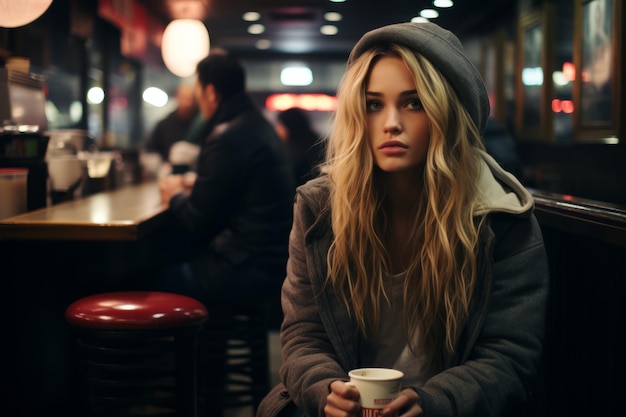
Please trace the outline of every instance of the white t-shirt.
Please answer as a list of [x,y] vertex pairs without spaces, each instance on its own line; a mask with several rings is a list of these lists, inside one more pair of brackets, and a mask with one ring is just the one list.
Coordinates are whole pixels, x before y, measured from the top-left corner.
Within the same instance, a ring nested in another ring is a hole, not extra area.
[[436,373],[436,368],[426,363],[423,345],[420,340],[421,332],[419,327],[414,335],[417,348],[414,355],[407,344],[403,314],[404,306],[404,282],[406,278],[406,271],[389,277],[384,281],[385,289],[390,299],[390,306],[384,299],[381,306],[381,318],[378,330],[372,339],[365,342],[361,348],[361,367],[382,367],[398,369],[404,373],[403,386],[421,387],[428,379]]

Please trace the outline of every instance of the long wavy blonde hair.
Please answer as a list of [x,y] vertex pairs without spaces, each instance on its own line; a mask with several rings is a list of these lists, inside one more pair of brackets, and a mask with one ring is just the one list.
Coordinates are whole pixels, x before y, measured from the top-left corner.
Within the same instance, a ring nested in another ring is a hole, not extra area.
[[387,220],[384,208],[385,194],[378,179],[365,122],[366,118],[365,92],[371,68],[381,56],[390,55],[400,57],[414,75],[417,92],[430,122],[431,138],[426,160],[420,176],[415,178],[415,188],[420,191],[408,246],[413,256],[407,271],[404,290],[405,328],[412,350],[415,330],[421,328],[427,355],[436,361],[453,352],[470,305],[477,278],[478,233],[482,220],[474,217],[478,207],[479,149],[484,149],[477,128],[449,83],[428,60],[399,45],[387,45],[364,53],[349,66],[339,86],[337,110],[327,149],[327,163],[324,169],[331,182],[330,199],[334,240],[327,256],[329,268],[328,279],[345,303],[365,337],[373,337],[380,321],[381,303],[390,301],[384,287],[384,279],[392,274],[390,257],[383,243]]

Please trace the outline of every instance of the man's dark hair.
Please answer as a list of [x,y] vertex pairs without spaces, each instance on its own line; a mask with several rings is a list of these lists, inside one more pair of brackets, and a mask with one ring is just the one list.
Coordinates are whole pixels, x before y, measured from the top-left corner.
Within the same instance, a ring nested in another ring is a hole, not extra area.
[[211,54],[198,63],[196,70],[199,81],[203,87],[209,84],[213,84],[216,90],[224,99],[234,95],[245,91],[245,72],[243,67],[237,59],[229,55],[216,53],[217,54]]

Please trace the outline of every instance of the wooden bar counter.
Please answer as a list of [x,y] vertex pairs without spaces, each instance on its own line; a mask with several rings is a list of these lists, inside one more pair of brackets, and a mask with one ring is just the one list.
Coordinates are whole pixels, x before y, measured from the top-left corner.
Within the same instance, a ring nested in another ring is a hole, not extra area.
[[2,285],[0,311],[6,324],[5,345],[10,351],[0,372],[10,383],[3,406],[8,415],[40,417],[54,411],[60,415],[76,417],[75,402],[72,394],[70,329],[64,318],[64,310],[77,298],[100,292],[156,288],[163,265],[162,234],[168,224],[169,212],[161,202],[157,183],[146,183],[95,194],[85,198],[63,203],[0,220],[0,281]]
[[71,240],[94,241],[131,241],[140,239],[145,237],[162,225],[166,215],[166,208],[161,203],[157,183],[147,183],[127,187],[117,190],[95,194],[86,198],[64,203],[5,219],[0,220],[0,239],[29,240]]

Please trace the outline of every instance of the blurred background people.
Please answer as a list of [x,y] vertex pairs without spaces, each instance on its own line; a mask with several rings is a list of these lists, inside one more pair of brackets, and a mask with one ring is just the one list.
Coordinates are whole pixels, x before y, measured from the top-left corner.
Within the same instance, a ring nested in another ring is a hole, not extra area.
[[178,87],[176,94],[177,108],[157,123],[145,143],[145,150],[149,152],[155,152],[159,154],[163,162],[168,162],[171,147],[175,142],[187,139],[193,126],[199,122],[198,118],[198,109],[194,95],[194,86],[191,84],[183,84]]
[[203,130],[206,135],[201,145],[195,181],[189,181],[186,175],[167,175],[159,183],[163,203],[168,205],[173,227],[164,238],[163,257],[170,260],[163,270],[159,289],[191,296],[204,303],[209,311],[209,318],[205,325],[205,332],[210,332],[212,358],[209,369],[200,371],[200,378],[208,384],[206,402],[218,410],[224,388],[226,347],[224,323],[236,313],[258,309],[269,315],[280,309],[280,289],[286,273],[289,232],[291,227],[294,186],[285,148],[272,125],[255,106],[245,89],[245,71],[241,64],[229,54],[212,54],[198,64],[195,92],[199,108],[206,120]]
[[317,176],[318,172],[317,167],[323,160],[325,151],[321,137],[313,128],[307,112],[300,108],[295,107],[285,110],[278,114],[277,120],[275,126],[277,133],[286,145],[290,162],[293,172],[296,186],[303,184],[307,181]]
[[160,188],[163,202],[169,205],[175,229],[170,245],[172,252],[180,255],[171,289],[186,292],[213,307],[217,304],[250,299],[258,300],[263,294],[278,295],[285,273],[288,239],[292,216],[293,184],[285,149],[271,124],[258,110],[245,90],[245,71],[235,58],[225,54],[212,54],[197,65],[196,96],[199,108],[206,120],[204,131],[206,135],[197,162],[197,180],[186,184],[182,175],[170,175],[161,179]]

